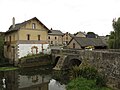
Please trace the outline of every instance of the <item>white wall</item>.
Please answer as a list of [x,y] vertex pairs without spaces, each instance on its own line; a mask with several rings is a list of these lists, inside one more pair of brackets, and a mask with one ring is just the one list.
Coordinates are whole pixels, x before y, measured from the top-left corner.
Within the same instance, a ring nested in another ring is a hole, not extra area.
[[[27,54],[32,54],[32,49],[31,48],[35,46],[36,47],[38,48],[38,53],[42,52],[42,44],[19,44],[18,47],[18,58],[19,58],[29,55]],[[49,48],[48,50],[49,44],[43,44],[43,49],[44,49],[43,53],[47,54],[51,53],[50,52]]]
[[[49,80],[52,78],[48,76],[47,75],[43,77],[39,75],[29,76],[30,77],[23,75],[19,75],[19,86],[18,84],[19,88],[23,88],[33,86],[40,84],[46,83],[50,81]],[[35,83],[31,81],[34,79],[35,80],[36,78],[37,81]]]

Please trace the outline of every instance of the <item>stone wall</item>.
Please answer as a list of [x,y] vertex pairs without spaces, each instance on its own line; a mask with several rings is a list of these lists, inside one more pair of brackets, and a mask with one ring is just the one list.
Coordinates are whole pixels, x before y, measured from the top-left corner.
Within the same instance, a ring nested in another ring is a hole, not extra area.
[[18,66],[21,67],[31,67],[38,66],[51,65],[52,63],[51,56],[49,55],[38,55],[40,54],[36,55],[24,57],[20,59],[19,58],[19,62]]
[[119,90],[120,88],[120,53],[116,52],[112,52],[100,51],[80,51],[80,55],[83,60],[82,59],[82,63],[81,65],[91,66],[96,68],[100,73],[105,75],[107,79],[107,84],[108,86],[113,88],[117,90]]

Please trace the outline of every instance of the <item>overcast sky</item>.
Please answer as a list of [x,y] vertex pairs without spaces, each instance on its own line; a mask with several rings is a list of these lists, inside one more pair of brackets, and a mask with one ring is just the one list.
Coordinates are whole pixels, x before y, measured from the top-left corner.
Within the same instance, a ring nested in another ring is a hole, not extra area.
[[15,23],[20,23],[31,18],[36,17],[44,24],[50,29],[51,28],[58,30],[62,30],[60,31],[65,32],[75,33],[79,31],[86,32],[92,31],[99,35],[106,35],[110,33],[113,29],[112,26],[112,22],[113,18],[117,18],[120,17],[120,0],[0,0],[0,31],[4,32],[8,30],[9,27],[12,23],[12,17],[15,17]]

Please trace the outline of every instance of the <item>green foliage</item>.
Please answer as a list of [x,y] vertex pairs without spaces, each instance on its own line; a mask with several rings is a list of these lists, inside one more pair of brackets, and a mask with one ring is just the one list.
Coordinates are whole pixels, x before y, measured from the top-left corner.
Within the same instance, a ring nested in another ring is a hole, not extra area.
[[96,81],[94,80],[89,80],[85,78],[81,77],[77,78],[68,83],[67,87],[65,88],[68,90],[111,90],[111,89],[104,87],[99,87],[96,85]]
[[3,55],[4,49],[4,36],[2,35],[0,35],[0,61],[1,63],[4,59],[4,53]]
[[87,67],[81,68],[76,66],[74,67],[73,67],[71,71],[71,76],[72,74],[73,78],[80,77],[82,77],[90,79],[95,79],[97,77],[98,73],[96,69],[92,67],[90,68],[91,67]]
[[52,74],[52,78],[58,81],[62,84],[62,83],[67,84],[69,81],[69,73],[68,75],[69,71],[63,71],[65,70],[61,71],[63,70],[59,71],[53,71]]
[[39,53],[41,54],[28,54],[28,55],[21,58],[18,60],[25,60],[32,59],[45,57],[49,59],[51,59],[51,56],[47,54]]
[[98,71],[93,67],[87,67],[81,68],[76,66],[72,68],[71,71],[71,75],[72,79],[79,78],[77,77],[81,77],[91,80],[95,80],[96,81],[96,85],[101,86],[106,86],[106,81],[105,77],[98,73]]
[[98,74],[96,78],[96,85],[99,86],[106,86],[106,81],[105,76],[103,76],[99,74]]
[[96,33],[92,32],[87,32],[87,34],[93,34],[94,35]]
[[19,69],[15,67],[0,67],[0,71],[7,71]]
[[112,23],[113,27],[114,31],[113,30],[110,34],[109,41],[109,48],[116,49],[120,49],[120,18],[118,18],[117,22],[114,18],[113,23],[113,25]]

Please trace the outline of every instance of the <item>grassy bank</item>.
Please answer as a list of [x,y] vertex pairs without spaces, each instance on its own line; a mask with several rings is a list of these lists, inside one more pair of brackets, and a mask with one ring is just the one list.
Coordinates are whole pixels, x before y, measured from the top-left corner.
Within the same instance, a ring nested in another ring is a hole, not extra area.
[[15,67],[0,67],[0,71],[7,71],[19,69]]
[[109,88],[107,88],[106,83],[107,81],[105,76],[103,75],[105,74],[101,74],[93,67],[83,67],[85,68],[81,67],[83,68],[79,67],[76,66],[72,68],[70,72],[71,81],[68,83],[66,88],[68,89],[66,90],[113,90]]
[[94,80],[89,80],[85,78],[81,77],[80,77],[78,78],[77,78],[68,83],[67,87],[65,88],[68,90],[112,90],[108,88],[107,87],[103,87],[96,85],[96,81]]

